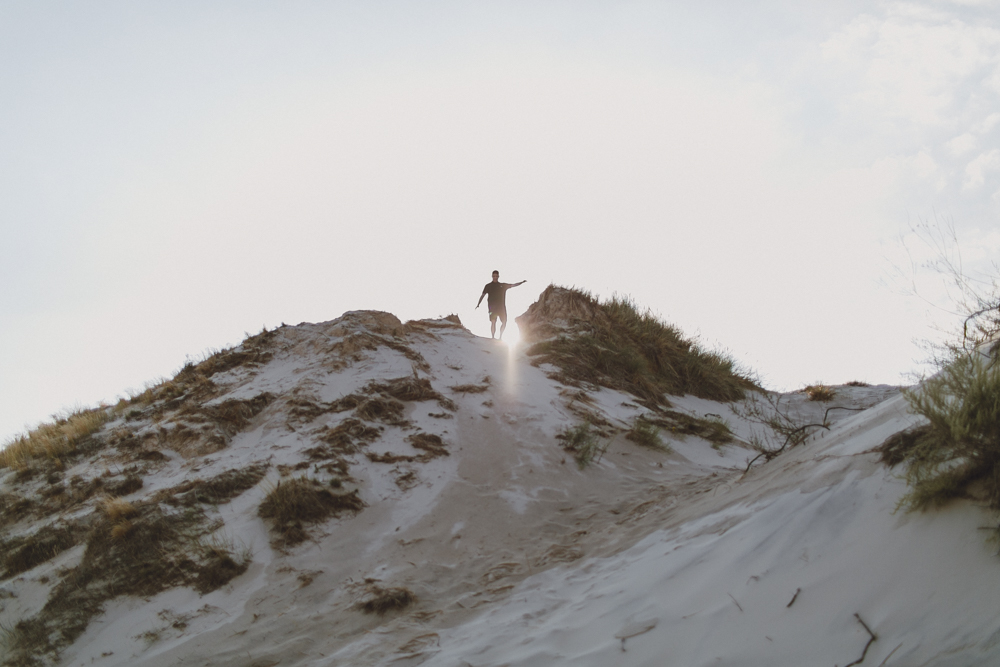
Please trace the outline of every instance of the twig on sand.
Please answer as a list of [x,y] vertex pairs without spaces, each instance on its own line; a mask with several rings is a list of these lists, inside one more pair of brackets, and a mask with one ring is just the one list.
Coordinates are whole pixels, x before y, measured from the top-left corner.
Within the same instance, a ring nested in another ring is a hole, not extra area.
[[742,607],[739,603],[732,595],[727,593],[737,607],[742,612],[744,611]]
[[801,588],[797,588],[791,600],[785,607],[789,608],[793,605],[801,591]]
[[886,657],[880,664],[879,667],[883,667],[887,663],[889,659],[903,644],[901,641]]
[[844,666],[845,667],[849,667],[860,664],[864,661],[868,650],[872,643],[873,643],[877,640],[877,636],[861,618],[859,614],[855,612],[854,616],[869,634],[870,638],[865,647],[859,659]]

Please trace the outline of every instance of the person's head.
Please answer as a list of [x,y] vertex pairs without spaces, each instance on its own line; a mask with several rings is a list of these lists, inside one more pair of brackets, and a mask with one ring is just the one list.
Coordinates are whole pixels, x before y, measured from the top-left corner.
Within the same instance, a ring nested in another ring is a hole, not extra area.
[[498,281],[499,279],[499,271],[495,270],[492,273],[492,278],[494,282]]

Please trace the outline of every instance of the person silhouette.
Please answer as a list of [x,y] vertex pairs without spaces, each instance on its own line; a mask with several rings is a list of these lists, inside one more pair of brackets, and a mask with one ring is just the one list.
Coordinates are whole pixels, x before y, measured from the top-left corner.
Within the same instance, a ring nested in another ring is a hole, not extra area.
[[507,290],[525,283],[525,280],[512,284],[499,282],[499,271],[493,270],[492,275],[492,281],[485,286],[476,306],[477,310],[484,296],[488,296],[488,307],[491,324],[491,338],[496,338],[496,320],[501,319],[500,338],[501,340],[506,327],[507,319],[505,296]]

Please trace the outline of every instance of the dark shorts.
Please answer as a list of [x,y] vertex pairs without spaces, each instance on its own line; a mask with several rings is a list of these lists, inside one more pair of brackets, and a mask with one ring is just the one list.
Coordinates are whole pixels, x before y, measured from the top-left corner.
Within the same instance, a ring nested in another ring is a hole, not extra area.
[[494,323],[497,318],[499,318],[503,324],[506,324],[507,319],[507,315],[505,307],[500,307],[495,310],[491,309],[490,312],[490,321]]

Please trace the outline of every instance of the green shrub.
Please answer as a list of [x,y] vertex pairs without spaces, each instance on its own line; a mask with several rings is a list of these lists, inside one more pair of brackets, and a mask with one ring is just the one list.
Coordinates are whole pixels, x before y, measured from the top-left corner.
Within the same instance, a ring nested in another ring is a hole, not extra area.
[[670,448],[661,441],[659,435],[659,428],[641,417],[638,417],[635,421],[625,437],[639,445],[647,448],[662,451],[669,451]]
[[971,495],[984,499],[991,508],[1000,510],[1000,369],[997,360],[976,352],[957,352],[952,361],[935,376],[925,381],[918,388],[903,391],[911,410],[929,420],[927,425],[892,436],[881,447],[883,461],[890,465],[901,461],[906,467],[906,479],[911,489],[900,503],[909,509],[922,509],[943,504],[955,497]]

